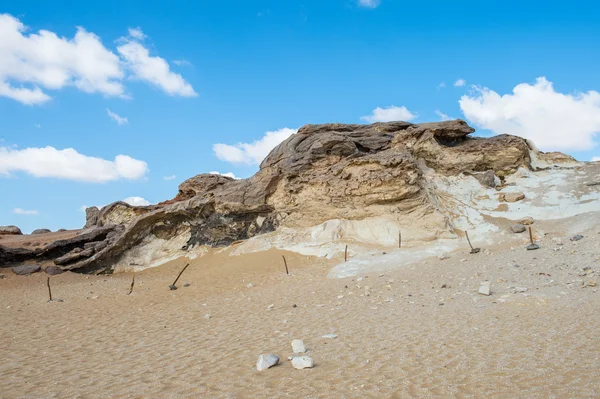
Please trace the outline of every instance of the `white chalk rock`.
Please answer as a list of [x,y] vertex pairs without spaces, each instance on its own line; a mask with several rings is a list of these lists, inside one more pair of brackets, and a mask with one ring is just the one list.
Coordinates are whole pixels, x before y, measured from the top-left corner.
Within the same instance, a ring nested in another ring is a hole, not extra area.
[[324,338],[330,339],[334,339],[338,337],[336,334],[328,334],[321,336]]
[[272,367],[279,363],[279,357],[273,354],[261,354],[258,359],[256,366],[256,367],[258,371],[262,371]]
[[491,295],[491,282],[487,281],[482,283],[481,284],[479,288],[478,293],[484,295],[488,296]]
[[304,353],[308,350],[307,349],[305,345],[302,340],[294,339],[291,343],[292,349],[294,353]]
[[312,358],[308,356],[303,356],[299,357],[294,357],[291,362],[294,368],[299,369],[310,368],[314,367],[314,363]]

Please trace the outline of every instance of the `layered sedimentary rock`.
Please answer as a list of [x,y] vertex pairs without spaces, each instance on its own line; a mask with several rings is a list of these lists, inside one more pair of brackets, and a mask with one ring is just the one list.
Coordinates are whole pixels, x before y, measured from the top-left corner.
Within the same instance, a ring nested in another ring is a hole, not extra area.
[[[462,174],[474,176],[486,187],[500,186],[504,178],[519,170],[530,170],[532,149],[524,139],[506,134],[485,139],[469,137],[475,131],[462,120],[435,123],[415,124],[404,122],[377,123],[369,125],[329,124],[305,126],[274,149],[260,165],[260,170],[249,179],[237,180],[218,175],[206,174],[196,176],[182,183],[175,198],[153,206],[135,207],[123,202],[116,202],[100,210],[88,209],[86,226],[92,230],[110,227],[112,236],[86,242],[100,242],[90,252],[83,241],[76,245],[62,246],[58,262],[66,269],[88,272],[110,272],[117,268],[148,267],[185,254],[192,254],[203,246],[224,246],[262,234],[277,231],[287,234],[296,231],[309,231],[310,240],[321,234],[328,234],[327,240],[354,240],[367,243],[374,240],[364,232],[378,226],[389,237],[396,237],[400,228],[410,229],[409,240],[428,241],[443,237],[456,237],[452,207],[436,187],[434,176],[457,176]],[[36,256],[50,256],[48,249]],[[543,159],[545,155],[537,153],[537,159]]]

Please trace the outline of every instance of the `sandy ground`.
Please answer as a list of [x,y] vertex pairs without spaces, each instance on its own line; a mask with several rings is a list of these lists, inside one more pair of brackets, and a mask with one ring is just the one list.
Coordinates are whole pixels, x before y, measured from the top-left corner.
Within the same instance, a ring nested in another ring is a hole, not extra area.
[[[395,398],[600,398],[600,294],[594,284],[600,273],[599,226],[582,232],[584,239],[573,243],[565,236],[559,246],[548,236],[540,241],[542,249],[528,252],[521,247],[492,247],[474,256],[464,248],[450,254],[450,259],[430,258],[392,270],[340,279],[325,277],[341,259],[326,260],[273,250],[240,256],[229,256],[229,250],[195,259],[180,280],[176,292],[168,288],[185,262],[181,260],[137,273],[134,294],[127,296],[131,275],[89,276],[67,273],[51,278],[54,297],[64,301],[47,303],[46,274],[19,277],[4,268],[0,288],[0,398],[362,398],[366,397]],[[295,370],[289,361],[292,339],[303,339],[316,364],[313,369]],[[256,360],[261,353],[275,353],[282,359],[278,366],[262,372],[255,371]],[[477,294],[481,281],[492,281],[492,296]],[[287,258],[292,276],[284,274],[282,254]],[[339,335],[336,339],[321,338],[330,332]]]

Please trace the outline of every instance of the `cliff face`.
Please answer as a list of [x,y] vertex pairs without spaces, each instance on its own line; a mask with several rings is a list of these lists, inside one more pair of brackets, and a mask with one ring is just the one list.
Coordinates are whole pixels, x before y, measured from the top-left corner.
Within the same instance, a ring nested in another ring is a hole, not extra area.
[[506,135],[484,138],[469,137],[475,131],[462,120],[435,123],[413,124],[405,122],[376,123],[368,125],[329,124],[305,126],[274,149],[260,165],[260,170],[249,179],[237,180],[218,175],[202,174],[182,182],[176,197],[155,206],[135,207],[119,202],[106,206],[99,212],[91,212],[86,226],[120,226],[118,238],[113,237],[110,243],[90,257],[64,267],[69,269],[93,272],[152,266],[181,255],[194,256],[201,246],[224,246],[259,235],[275,231],[294,240],[350,240],[367,244],[379,243],[390,246],[397,238],[399,230],[410,231],[407,241],[430,241],[435,239],[456,237],[455,212],[453,203],[435,181],[439,177],[473,176],[485,186],[493,187],[518,170],[531,168],[531,148],[523,138]]

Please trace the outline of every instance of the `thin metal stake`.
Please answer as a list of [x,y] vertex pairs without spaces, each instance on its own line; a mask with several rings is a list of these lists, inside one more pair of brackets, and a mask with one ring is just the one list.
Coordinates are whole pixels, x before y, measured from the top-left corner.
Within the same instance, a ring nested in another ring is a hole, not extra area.
[[53,301],[52,296],[51,288],[50,283],[50,277],[48,277],[47,280],[47,284],[49,296],[49,302],[52,302]]
[[288,274],[289,276],[289,272],[287,262],[285,256],[282,255],[282,256],[284,263],[287,276]]
[[345,262],[347,262],[348,246],[347,244],[345,247],[345,251],[344,256]]
[[401,242],[402,240],[401,231],[399,231],[399,238],[398,242],[399,244],[399,248],[401,248]]
[[177,289],[176,284],[178,280],[182,274],[187,268],[190,264],[189,263],[185,265],[185,266],[180,272],[175,280],[172,285],[171,285],[168,287],[172,290],[176,290]]
[[132,275],[132,279],[129,291],[127,295],[130,295],[133,291],[135,280],[135,274],[133,271]]

